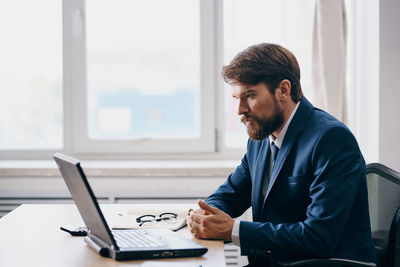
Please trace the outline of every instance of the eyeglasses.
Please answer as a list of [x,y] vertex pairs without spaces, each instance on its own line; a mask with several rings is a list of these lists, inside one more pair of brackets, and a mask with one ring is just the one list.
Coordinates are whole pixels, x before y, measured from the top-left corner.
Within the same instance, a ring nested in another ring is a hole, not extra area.
[[138,225],[141,226],[146,223],[146,225],[150,225],[155,223],[156,222],[165,221],[163,222],[170,223],[175,223],[177,219],[178,214],[170,212],[164,212],[166,213],[161,213],[161,214],[157,216],[155,215],[143,215],[139,217],[136,218],[136,222],[140,224]]

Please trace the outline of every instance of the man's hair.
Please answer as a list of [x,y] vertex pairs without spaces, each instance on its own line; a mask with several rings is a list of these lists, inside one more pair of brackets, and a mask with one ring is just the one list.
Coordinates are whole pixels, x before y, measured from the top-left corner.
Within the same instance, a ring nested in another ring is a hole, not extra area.
[[227,83],[233,84],[237,82],[248,85],[255,85],[261,82],[265,83],[273,94],[281,81],[285,79],[289,80],[291,84],[291,98],[296,104],[303,96],[300,83],[300,70],[299,65],[295,57],[290,51],[279,45],[267,43],[262,43],[260,44],[251,46],[238,54],[230,63],[230,64],[222,68],[222,76]]

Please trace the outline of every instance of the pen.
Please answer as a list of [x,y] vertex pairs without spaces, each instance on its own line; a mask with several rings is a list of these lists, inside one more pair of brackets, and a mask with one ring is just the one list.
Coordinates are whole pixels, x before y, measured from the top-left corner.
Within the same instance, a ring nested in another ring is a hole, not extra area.
[[182,224],[182,225],[177,228],[172,230],[172,231],[176,232],[186,227],[187,226],[186,222]]
[[[187,226],[186,219],[185,220],[185,221],[181,226],[176,229],[172,230],[175,232],[180,230],[186,227]],[[193,211],[193,210],[191,207],[188,211],[188,216],[189,216],[191,211]]]

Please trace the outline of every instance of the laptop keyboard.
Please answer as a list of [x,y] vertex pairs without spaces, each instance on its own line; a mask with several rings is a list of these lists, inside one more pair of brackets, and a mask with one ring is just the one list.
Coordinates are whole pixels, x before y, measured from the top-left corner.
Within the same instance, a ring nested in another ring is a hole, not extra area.
[[147,247],[145,248],[154,247],[166,246],[160,240],[156,240],[155,238],[151,236],[144,230],[120,230],[118,231],[114,231],[112,232],[118,246],[118,247],[122,248],[133,247]]

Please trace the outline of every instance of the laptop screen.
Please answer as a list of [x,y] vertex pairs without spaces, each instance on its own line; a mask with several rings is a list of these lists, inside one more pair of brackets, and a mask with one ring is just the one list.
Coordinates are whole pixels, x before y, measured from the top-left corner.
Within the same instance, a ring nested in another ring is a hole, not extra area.
[[89,229],[91,234],[99,238],[109,246],[113,245],[117,247],[101,211],[94,194],[92,191],[78,160],[68,156],[56,152],[53,156],[67,185],[73,199],[77,207],[84,222]]

